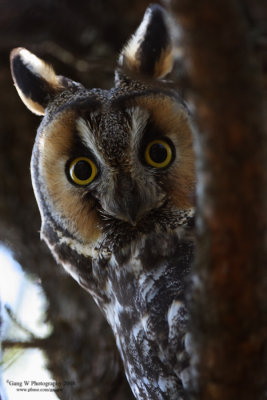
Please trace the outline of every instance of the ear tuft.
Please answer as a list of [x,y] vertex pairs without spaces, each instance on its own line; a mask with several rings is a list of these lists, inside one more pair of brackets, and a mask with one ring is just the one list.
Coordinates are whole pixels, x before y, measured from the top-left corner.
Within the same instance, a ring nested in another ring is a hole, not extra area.
[[124,69],[136,74],[141,74],[153,78],[162,78],[168,74],[171,70],[173,65],[173,48],[167,21],[166,11],[160,6],[155,4],[148,7],[143,18],[142,22],[135,33],[123,49],[119,59],[119,65]]
[[48,104],[55,95],[64,89],[61,77],[56,75],[52,67],[36,56],[24,48],[20,48],[13,49],[10,55],[11,70],[14,83],[20,97],[27,107],[34,113],[38,115],[43,115]]

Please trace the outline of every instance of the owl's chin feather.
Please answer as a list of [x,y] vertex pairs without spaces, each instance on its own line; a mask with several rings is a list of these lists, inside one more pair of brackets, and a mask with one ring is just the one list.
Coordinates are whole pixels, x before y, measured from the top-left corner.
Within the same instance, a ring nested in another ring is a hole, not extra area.
[[155,233],[178,232],[180,237],[189,237],[192,239],[193,234],[195,209],[179,210],[169,208],[167,201],[159,208],[151,211],[145,215],[139,220],[134,225],[130,223],[114,217],[102,210],[99,210],[103,224],[103,229],[105,240],[105,247],[109,248],[112,243],[112,252],[117,248],[121,248],[122,245],[129,244],[134,241],[140,236]]

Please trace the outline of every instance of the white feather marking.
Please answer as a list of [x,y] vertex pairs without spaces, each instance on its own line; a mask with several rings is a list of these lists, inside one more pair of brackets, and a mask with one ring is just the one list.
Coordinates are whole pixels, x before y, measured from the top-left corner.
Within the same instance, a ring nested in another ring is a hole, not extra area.
[[136,341],[138,337],[143,330],[142,320],[141,320],[135,324],[132,329],[132,334],[134,337]]
[[95,248],[95,243],[94,245],[89,243],[84,244],[73,238],[66,237],[61,231],[57,230],[56,230],[54,226],[53,228],[58,237],[60,245],[61,244],[65,244],[69,247],[77,252],[77,253],[82,255],[86,257],[97,258],[99,254],[99,250]]
[[127,109],[128,113],[131,115],[132,121],[132,126],[131,135],[133,144],[133,148],[136,149],[139,147],[141,139],[142,139],[145,127],[149,118],[149,114],[147,110],[142,109],[139,107],[135,107],[131,109]]
[[147,304],[153,301],[154,297],[158,295],[158,291],[155,287],[155,282],[163,276],[167,265],[163,265],[157,269],[153,271],[153,274],[145,275],[141,275],[140,281],[141,285],[139,286],[143,289],[139,291],[141,295],[145,300]]
[[168,324],[171,325],[172,325],[174,318],[175,320],[177,316],[180,309],[183,305],[183,303],[182,302],[178,300],[174,300],[169,307],[167,316],[168,320]]
[[144,39],[147,29],[151,19],[152,12],[150,8],[148,8],[141,23],[135,33],[130,39],[124,48],[119,58],[118,63],[118,64],[122,66],[123,64],[124,57],[131,59],[131,60],[136,58],[136,54],[141,44]]
[[97,146],[94,134],[93,133],[90,129],[89,124],[81,117],[77,119],[76,124],[77,129],[80,137],[83,143],[89,150],[93,151],[94,155],[98,158],[101,163],[104,163],[104,160]]
[[141,320],[142,325],[145,331],[146,332],[148,328],[148,324],[149,316],[150,315],[147,314],[143,315],[143,316]]
[[64,262],[59,258],[56,251],[55,250],[56,245],[53,245],[49,242],[48,244],[50,249],[54,255],[55,259],[56,259],[57,263],[62,265],[67,273],[71,275],[74,279],[76,281],[79,283],[79,274],[78,276],[75,268],[74,268],[72,264],[64,261]]
[[149,380],[145,377],[142,378],[142,379],[145,385],[149,385]]
[[78,282],[80,285],[79,276],[78,274],[77,276],[77,271],[74,269],[72,264],[70,263],[68,263],[64,261],[65,262],[61,262],[61,263],[68,274],[70,274],[74,280]]
[[[159,376],[158,381],[158,385],[160,389],[163,393],[168,393],[168,395],[174,394],[173,391],[175,387],[176,389],[175,379],[171,377],[167,377]],[[179,399],[180,398],[176,399],[179,400]],[[171,398],[173,398],[172,396]],[[176,394],[177,396],[177,393]]]
[[57,85],[58,83],[58,79],[52,67],[26,49],[22,48],[19,52],[21,58],[23,63],[24,63],[31,72],[40,76],[45,80],[51,84],[53,85]]
[[169,340],[172,340],[177,334],[177,322],[179,311],[184,307],[183,303],[177,300],[174,300],[169,307],[167,315],[167,319],[169,328]]
[[[152,289],[154,284],[155,283],[153,278],[150,275],[142,274],[139,281],[140,288],[143,290],[141,290],[142,296],[145,300],[146,299],[149,293]],[[149,280],[148,277],[148,275],[149,276]]]
[[111,303],[106,304],[104,309],[105,311],[106,317],[113,330],[116,335],[118,328],[121,324],[120,319],[119,317],[120,313],[125,312],[125,307],[122,306],[116,297],[113,297],[113,301],[109,302]]

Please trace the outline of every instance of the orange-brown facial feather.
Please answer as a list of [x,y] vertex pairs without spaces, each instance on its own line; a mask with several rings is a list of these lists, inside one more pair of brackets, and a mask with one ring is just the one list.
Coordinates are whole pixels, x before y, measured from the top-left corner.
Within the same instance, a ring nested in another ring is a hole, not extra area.
[[135,101],[142,108],[147,110],[151,116],[155,125],[173,142],[176,148],[176,158],[163,179],[163,184],[169,199],[178,209],[186,209],[194,206],[194,191],[196,179],[195,174],[194,155],[191,130],[186,112],[181,105],[173,101],[170,97],[165,96],[142,96]]
[[46,185],[49,198],[53,200],[53,206],[56,214],[59,214],[70,230],[73,233],[83,242],[91,242],[97,239],[101,233],[98,227],[99,221],[97,213],[95,209],[96,205],[96,201],[88,196],[84,202],[82,198],[84,193],[84,189],[72,185],[68,180],[66,174],[66,163],[68,162],[70,149],[73,142],[73,137],[75,130],[77,116],[75,112],[71,111],[67,111],[60,114],[47,126],[40,142],[40,154],[41,152],[40,168]]
[[[126,166],[124,158],[117,158],[116,165],[111,167],[103,155],[109,150],[109,142],[104,150],[97,142],[100,138],[96,139],[95,134],[96,130],[81,117],[78,110],[67,109],[57,114],[49,124],[45,126],[39,145],[41,156],[39,169],[40,168],[47,189],[47,196],[53,204],[54,215],[58,215],[68,229],[80,240],[85,243],[91,243],[97,241],[102,234],[103,222],[99,213],[99,208],[108,209],[107,204],[120,204],[119,193],[115,192],[116,182],[122,172],[132,176],[142,197],[146,199],[148,205],[147,209],[148,213],[150,205],[162,204],[163,199],[167,198],[170,206],[182,210],[194,207],[193,197],[195,184],[194,163],[194,156],[192,144],[192,135],[185,109],[171,97],[161,93],[134,97],[124,105],[127,110],[132,110],[132,118],[136,120],[135,124],[138,128],[138,121],[141,121],[137,131],[129,129],[129,113],[126,119],[113,119],[114,111],[111,103],[105,114],[99,113],[99,121],[111,118],[110,123],[114,125],[112,131],[104,124],[102,129],[97,128],[97,134],[108,135],[112,133],[114,143],[119,143],[121,139],[121,132],[128,135],[139,135],[138,141],[142,142],[142,136],[146,134],[146,124],[152,121],[154,126],[165,136],[171,140],[176,149],[176,157],[172,164],[164,172],[160,171],[156,174],[151,174],[141,162],[137,153],[139,146],[133,140],[125,140],[125,158],[128,153],[129,161]],[[70,161],[75,135],[77,140],[84,143],[92,153],[100,151],[98,159],[102,169],[102,175],[95,185],[95,196],[90,195],[91,185],[87,188],[73,185],[68,178],[66,172],[66,165]]]

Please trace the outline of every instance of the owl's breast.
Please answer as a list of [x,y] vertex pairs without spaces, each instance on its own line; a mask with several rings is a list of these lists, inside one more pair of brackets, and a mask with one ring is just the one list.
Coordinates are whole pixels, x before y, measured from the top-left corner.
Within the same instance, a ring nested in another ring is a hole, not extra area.
[[168,399],[177,399],[178,394],[183,392],[182,383],[186,384],[187,369],[189,361],[184,344],[186,340],[188,315],[185,297],[188,278],[193,256],[193,243],[186,241],[181,241],[178,234],[174,232],[170,234],[152,233],[138,243],[132,244],[128,252],[124,249],[118,250],[111,256],[108,267],[108,274],[106,282],[106,294],[109,301],[105,304],[102,304],[104,313],[112,328],[124,363],[126,374],[132,388],[138,399],[163,399],[163,393],[168,394]]
[[140,400],[151,399],[155,400],[166,399],[170,400],[185,399],[184,389],[186,385],[189,360],[185,347],[188,337],[187,325],[188,319],[186,296],[189,275],[193,258],[194,248],[193,242],[182,235],[180,228],[168,232],[164,231],[143,233],[139,235],[125,236],[125,245],[117,245],[122,243],[122,231],[114,232],[113,243],[117,244],[110,248],[110,236],[93,248],[82,245],[73,238],[63,237],[56,241],[54,235],[61,235],[50,223],[43,231],[46,240],[57,259],[92,296],[106,317],[114,333],[116,340],[124,365],[127,378],[136,397]]

